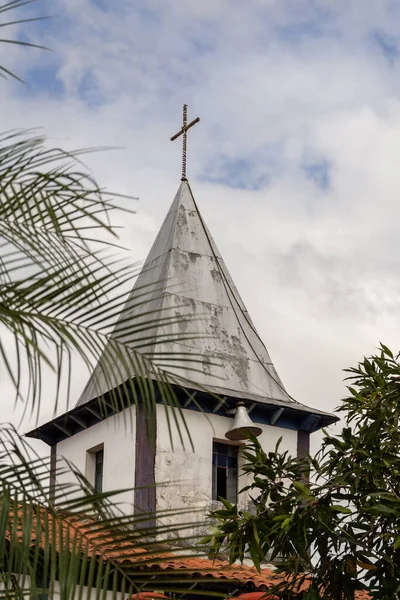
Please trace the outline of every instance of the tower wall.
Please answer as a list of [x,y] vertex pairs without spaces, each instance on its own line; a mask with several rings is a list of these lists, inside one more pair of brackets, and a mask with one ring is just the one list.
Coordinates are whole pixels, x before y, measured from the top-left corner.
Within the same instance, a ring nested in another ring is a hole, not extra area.
[[[180,419],[180,426],[183,437],[182,443],[171,409],[167,409],[169,417],[169,427],[166,410],[163,405],[157,405],[157,428],[155,465],[156,501],[155,506],[157,513],[163,513],[162,524],[174,524],[192,521],[198,523],[204,522],[206,513],[220,504],[212,499],[212,478],[213,440],[228,444],[225,434],[232,424],[232,418],[209,413],[205,414],[193,410],[183,409],[183,415],[190,433],[191,441]],[[114,497],[122,511],[131,515],[134,511],[134,505],[136,426],[136,409],[132,407],[123,412],[107,419],[57,444],[57,457],[63,456],[77,467],[90,480],[92,476],[88,454],[101,447],[104,451],[103,480],[103,491],[130,489]],[[273,451],[278,440],[282,436],[281,450],[288,450],[294,457],[297,452],[297,431],[256,423],[264,430],[259,439],[265,451]],[[239,454],[239,473],[238,486],[239,490],[250,482],[247,476],[240,474],[240,466],[243,462]],[[238,502],[241,509],[249,509],[249,495],[245,493],[238,496]],[[71,473],[61,474],[57,472],[57,483],[71,483]],[[198,532],[194,529],[184,534]],[[141,462],[139,456],[136,464]]]
[[[103,483],[103,490],[108,491],[122,489],[133,489],[135,479],[135,435],[136,415],[135,407],[131,407],[116,415],[112,416],[57,444],[57,455],[71,461],[87,478],[92,483],[93,474],[88,453],[100,447],[104,448]],[[122,510],[130,514],[133,510],[134,495],[132,490],[116,495],[114,501],[119,503]],[[60,476],[60,468],[65,468],[64,464],[60,462],[56,478],[58,483],[71,483],[71,474],[67,472]]]
[[[158,511],[171,511],[170,515],[163,518],[164,523],[177,523],[185,521],[203,522],[208,510],[219,507],[219,503],[212,500],[212,473],[213,441],[229,443],[224,435],[232,425],[232,418],[211,414],[206,415],[192,410],[183,409],[184,417],[189,430],[194,449],[192,449],[188,434],[184,435],[183,446],[180,440],[178,431],[171,414],[171,409],[167,409],[170,415],[171,436],[174,443],[172,448],[165,407],[158,406],[157,423],[156,480],[158,484],[156,495],[156,506]],[[297,431],[256,423],[264,430],[259,439],[265,451],[273,451],[278,440],[282,436],[281,450],[288,450],[293,457],[297,454]],[[239,490],[250,482],[248,476],[240,472],[240,465],[244,463],[239,454],[239,473],[238,486]],[[238,496],[239,507],[246,510],[249,506],[249,494],[243,493]],[[177,514],[179,510],[186,510],[186,515]],[[202,536],[204,531],[199,531]]]

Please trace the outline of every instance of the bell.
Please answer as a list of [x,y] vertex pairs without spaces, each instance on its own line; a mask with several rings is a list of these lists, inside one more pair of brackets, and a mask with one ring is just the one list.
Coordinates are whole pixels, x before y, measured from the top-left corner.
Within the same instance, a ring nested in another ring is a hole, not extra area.
[[233,423],[229,430],[225,435],[226,438],[230,440],[243,440],[248,439],[250,433],[257,438],[262,432],[262,429],[254,424],[248,415],[247,410],[243,402],[238,402],[236,409],[236,414]]

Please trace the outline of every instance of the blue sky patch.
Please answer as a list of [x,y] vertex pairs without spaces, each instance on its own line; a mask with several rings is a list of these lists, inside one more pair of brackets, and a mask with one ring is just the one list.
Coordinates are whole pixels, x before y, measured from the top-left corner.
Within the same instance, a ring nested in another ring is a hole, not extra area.
[[326,159],[321,161],[315,162],[307,164],[302,167],[307,179],[311,180],[320,190],[326,190],[330,189],[331,185],[331,172],[332,166]]
[[308,5],[306,8],[299,6],[298,0],[292,3],[291,17],[286,23],[277,27],[276,32],[280,40],[289,45],[297,45],[309,40],[318,39],[322,37],[326,32],[327,27],[331,22],[331,11],[326,7],[317,7],[314,5]]
[[269,180],[268,173],[260,173],[255,163],[249,159],[240,158],[236,159],[221,158],[217,163],[215,167],[208,170],[202,177],[203,180],[224,185],[238,189],[251,190],[256,191],[268,184]]
[[60,34],[64,34],[70,24],[70,20],[63,15],[57,13],[49,0],[43,0],[28,5],[24,10],[12,10],[9,16],[10,20],[36,18],[38,21],[33,21],[18,28],[14,31],[13,27],[7,28],[5,37],[45,47],[47,49],[40,48],[20,47],[21,65],[21,70],[15,69],[15,73],[24,80],[25,85],[16,91],[22,97],[32,95],[44,94],[50,97],[61,98],[64,94],[64,87],[62,81],[57,76],[61,64],[61,60],[57,53],[53,51],[52,41]]
[[32,67],[27,70],[23,77],[25,83],[22,87],[21,92],[22,95],[35,95],[39,93],[44,93],[50,97],[61,98],[64,94],[64,87],[61,80],[57,78],[58,66],[57,64],[44,64],[36,67]]
[[298,44],[309,38],[319,38],[322,34],[322,27],[320,23],[316,21],[309,21],[305,22],[300,22],[283,26],[277,28],[277,33],[280,40],[289,44]]
[[203,56],[211,53],[215,49],[215,45],[214,41],[209,40],[204,37],[203,38],[198,37],[196,39],[191,40],[193,50],[197,56]]
[[115,9],[114,3],[113,3],[108,0],[92,0],[93,5],[100,9],[103,12],[113,12]]
[[376,45],[380,51],[389,63],[393,65],[400,55],[399,44],[399,38],[382,32],[374,32],[373,39]]

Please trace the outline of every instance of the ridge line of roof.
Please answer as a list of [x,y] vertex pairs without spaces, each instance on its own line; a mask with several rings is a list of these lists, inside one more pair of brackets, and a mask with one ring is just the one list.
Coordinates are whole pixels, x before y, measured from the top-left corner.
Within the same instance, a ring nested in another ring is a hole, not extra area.
[[[237,315],[237,312],[231,301],[231,297],[232,295],[240,311],[246,322],[256,336],[263,347],[269,356],[269,353],[263,341],[252,323],[247,310],[243,311],[230,284],[227,280],[226,275],[220,264],[219,258],[216,254],[212,243],[211,242],[210,235],[198,207],[189,183],[187,180],[187,185],[201,222],[203,230],[218,266],[227,295],[240,328],[247,342],[257,358],[259,362],[268,375],[274,382],[293,402],[297,403],[299,402],[289,394],[280,379],[276,379],[265,367],[264,362],[260,359],[259,354],[254,347]],[[221,260],[224,266],[226,265],[221,256]],[[237,289],[237,294],[241,297]],[[243,300],[242,303],[244,305]]]

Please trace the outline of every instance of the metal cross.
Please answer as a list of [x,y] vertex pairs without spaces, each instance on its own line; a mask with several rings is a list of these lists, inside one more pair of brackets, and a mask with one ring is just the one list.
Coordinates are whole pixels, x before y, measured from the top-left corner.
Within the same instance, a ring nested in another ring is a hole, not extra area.
[[183,106],[183,124],[181,130],[171,137],[171,141],[173,141],[181,135],[183,136],[182,145],[182,181],[187,181],[186,174],[186,167],[187,145],[187,131],[194,125],[200,121],[199,116],[188,124],[187,123],[187,106],[185,103]]

